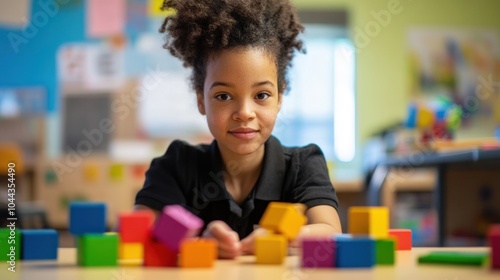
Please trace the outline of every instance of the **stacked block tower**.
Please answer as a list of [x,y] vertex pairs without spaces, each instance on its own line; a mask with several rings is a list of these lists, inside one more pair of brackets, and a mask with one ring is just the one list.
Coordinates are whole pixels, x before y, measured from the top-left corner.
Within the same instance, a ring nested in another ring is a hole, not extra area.
[[303,213],[304,207],[296,204],[279,202],[270,202],[259,223],[260,227],[267,229],[269,234],[263,236],[257,237],[255,241],[255,248],[256,262],[259,264],[281,264],[286,256],[288,251],[288,242],[294,240],[299,233],[302,226],[306,224],[307,220]]
[[212,267],[217,256],[217,244],[215,240],[208,238],[196,238],[203,226],[203,221],[179,205],[166,206],[155,222],[155,215],[150,211],[137,211],[126,213],[121,213],[118,218],[117,232],[106,232],[106,208],[104,203],[75,202],[70,204],[70,232],[77,237],[78,265],[84,266],[142,265],[152,267],[174,267],[178,266],[185,267]]
[[69,209],[69,229],[70,233],[76,236],[77,256],[77,263],[81,266],[114,266],[118,265],[118,254],[119,238],[118,234],[110,232],[106,233],[106,204],[97,202],[71,202]]

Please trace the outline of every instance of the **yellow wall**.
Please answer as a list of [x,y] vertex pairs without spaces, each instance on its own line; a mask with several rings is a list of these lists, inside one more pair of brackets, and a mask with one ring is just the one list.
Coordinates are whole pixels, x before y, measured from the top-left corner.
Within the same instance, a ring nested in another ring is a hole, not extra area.
[[374,35],[367,44],[358,38],[354,42],[359,51],[357,55],[357,104],[358,144],[362,144],[367,137],[385,127],[404,119],[406,115],[406,107],[410,97],[410,81],[408,72],[406,31],[412,27],[447,27],[456,28],[484,27],[496,30],[500,36],[500,1],[494,0],[482,0],[476,1],[462,0],[299,0],[291,0],[297,8],[322,8],[346,8],[349,13],[349,26],[351,33],[351,38],[376,20],[373,14],[383,10],[388,10],[388,4],[397,5],[395,10],[400,12],[392,15],[388,24],[380,29],[379,33]]

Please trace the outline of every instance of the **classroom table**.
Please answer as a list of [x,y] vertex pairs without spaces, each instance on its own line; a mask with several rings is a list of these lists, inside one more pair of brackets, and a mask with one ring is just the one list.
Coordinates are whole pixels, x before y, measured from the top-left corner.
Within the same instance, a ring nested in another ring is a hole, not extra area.
[[432,167],[437,168],[437,184],[435,188],[435,205],[437,214],[438,238],[438,246],[446,246],[446,214],[447,208],[445,196],[447,191],[453,191],[452,186],[448,186],[446,179],[447,174],[453,167],[460,166],[465,166],[471,169],[474,167],[485,168],[494,168],[500,172],[500,148],[486,149],[477,148],[463,151],[441,152],[425,152],[397,157],[390,157],[378,164],[374,171],[368,186],[367,193],[367,204],[371,206],[376,206],[381,205],[381,196],[384,183],[391,169],[398,168],[411,172],[412,169],[419,168]]
[[410,251],[397,251],[396,266],[376,266],[372,268],[356,269],[323,268],[313,269],[301,269],[298,255],[288,256],[282,265],[256,265],[254,256],[243,256],[233,260],[218,260],[213,268],[186,269],[182,268],[155,268],[135,266],[97,267],[80,267],[76,265],[76,248],[59,248],[57,261],[18,261],[15,273],[7,271],[7,264],[3,261],[0,266],[0,279],[57,280],[55,279],[90,280],[102,279],[109,280],[169,279],[199,279],[203,280],[246,279],[298,280],[345,279],[381,280],[400,279],[408,280],[413,279],[438,279],[442,280],[475,279],[500,279],[500,270],[491,270],[489,266],[475,267],[440,265],[429,265],[417,264],[417,257],[429,251],[452,251],[489,252],[489,248],[484,247],[464,248],[414,248]]

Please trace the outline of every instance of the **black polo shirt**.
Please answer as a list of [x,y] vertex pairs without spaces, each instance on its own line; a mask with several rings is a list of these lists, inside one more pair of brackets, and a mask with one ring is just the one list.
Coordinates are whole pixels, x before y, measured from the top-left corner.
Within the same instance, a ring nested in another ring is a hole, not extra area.
[[298,148],[291,148],[285,147],[273,135],[265,142],[265,152],[262,170],[255,186],[243,203],[239,206],[227,191],[224,182],[224,174],[222,161],[216,140],[209,145],[204,144],[194,146],[182,141],[177,140],[172,142],[163,156],[153,159],[150,167],[146,174],[146,178],[143,188],[137,193],[135,204],[140,204],[161,211],[164,206],[174,204],[180,204],[204,220],[205,225],[214,220],[220,220],[224,221],[243,238],[253,231],[254,225],[258,224],[269,202],[276,201],[299,203],[305,204],[308,208],[319,205],[329,205],[337,209],[338,201],[336,194],[329,177],[324,155],[318,146],[313,144]]

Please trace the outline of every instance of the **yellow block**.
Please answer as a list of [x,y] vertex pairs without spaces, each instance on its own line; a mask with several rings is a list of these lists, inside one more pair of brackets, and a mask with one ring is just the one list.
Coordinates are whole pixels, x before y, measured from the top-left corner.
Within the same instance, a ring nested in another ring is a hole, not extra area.
[[291,203],[277,202],[271,202],[268,206],[261,219],[259,225],[264,228],[275,232],[276,233],[284,235],[287,239],[292,240],[296,237],[300,230],[302,226],[306,224],[307,220],[306,216],[300,212],[301,208],[296,205]]
[[354,234],[358,234],[369,235],[375,238],[383,238],[388,236],[389,222],[389,212],[387,207],[350,207],[349,210],[348,224],[349,226],[349,233]]
[[256,264],[282,264],[287,254],[287,249],[288,249],[286,237],[282,235],[272,234],[256,237],[255,242],[255,248]]
[[121,243],[120,242],[119,247],[118,257],[120,265],[142,265],[143,260],[144,256],[144,248],[142,243]]

